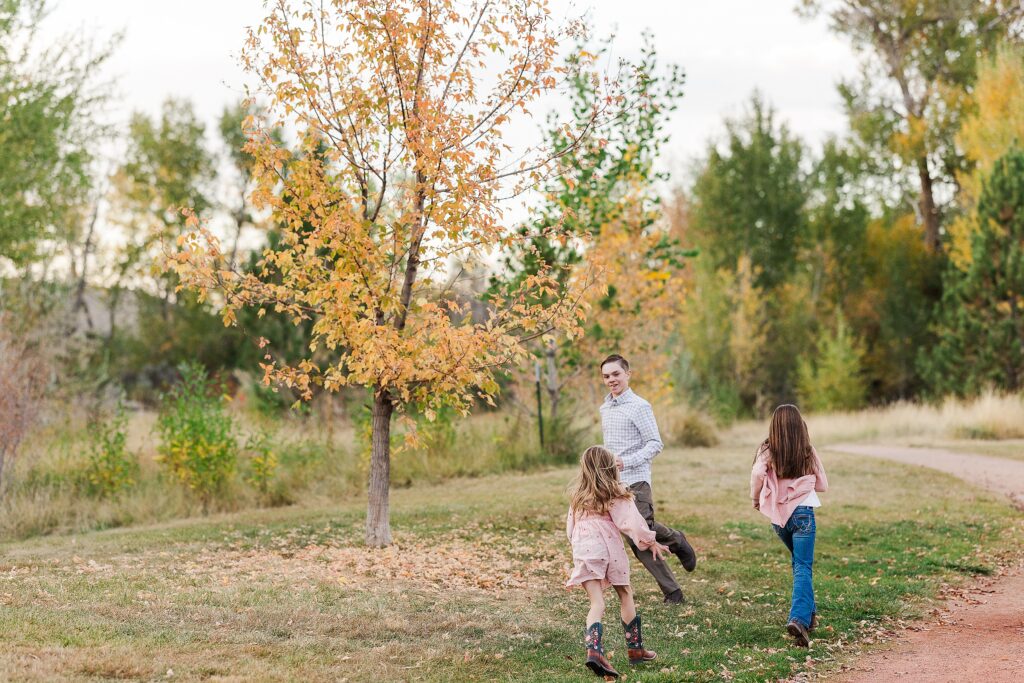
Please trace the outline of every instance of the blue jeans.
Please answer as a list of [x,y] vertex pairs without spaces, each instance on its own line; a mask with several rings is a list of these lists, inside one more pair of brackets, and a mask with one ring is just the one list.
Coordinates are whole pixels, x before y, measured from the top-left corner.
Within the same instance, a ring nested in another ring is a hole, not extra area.
[[815,534],[816,530],[814,508],[807,506],[797,506],[784,527],[773,524],[773,529],[789,550],[792,558],[793,584],[792,602],[789,617],[789,621],[796,621],[806,627],[810,627],[812,614],[817,612],[812,581]]

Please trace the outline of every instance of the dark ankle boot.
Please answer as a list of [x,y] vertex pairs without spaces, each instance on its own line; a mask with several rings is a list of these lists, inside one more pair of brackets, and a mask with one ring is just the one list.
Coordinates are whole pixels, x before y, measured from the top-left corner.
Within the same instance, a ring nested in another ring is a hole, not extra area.
[[637,614],[634,619],[629,623],[622,622],[625,633],[629,662],[634,665],[654,660],[657,656],[654,651],[644,649],[643,645],[641,619]]
[[598,622],[588,626],[586,633],[586,639],[587,655],[586,666],[592,670],[597,676],[618,678],[619,674],[610,663],[605,656],[605,652],[602,643],[603,628],[602,623]]

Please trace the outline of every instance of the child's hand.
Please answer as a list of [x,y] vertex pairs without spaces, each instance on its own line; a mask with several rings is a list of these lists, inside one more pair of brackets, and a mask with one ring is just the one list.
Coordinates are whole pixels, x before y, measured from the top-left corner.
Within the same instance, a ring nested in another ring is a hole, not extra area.
[[759,500],[757,499],[752,499],[752,503],[753,507],[755,510],[759,510]]
[[664,555],[666,555],[669,551],[668,547],[659,543],[655,542],[650,548],[653,556],[656,561],[661,561]]

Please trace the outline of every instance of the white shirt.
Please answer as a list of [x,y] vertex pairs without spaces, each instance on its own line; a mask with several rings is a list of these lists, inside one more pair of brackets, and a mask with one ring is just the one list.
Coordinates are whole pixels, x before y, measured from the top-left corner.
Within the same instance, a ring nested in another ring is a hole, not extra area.
[[816,508],[821,506],[821,502],[816,492],[813,490],[798,504],[801,506],[807,506]]

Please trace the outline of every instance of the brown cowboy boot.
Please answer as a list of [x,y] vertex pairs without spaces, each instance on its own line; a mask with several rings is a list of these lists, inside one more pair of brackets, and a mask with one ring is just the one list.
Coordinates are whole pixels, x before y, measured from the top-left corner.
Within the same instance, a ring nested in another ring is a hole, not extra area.
[[625,633],[629,663],[633,665],[651,661],[655,659],[657,655],[654,651],[643,649],[641,618],[637,615],[629,624],[622,622]]
[[787,632],[794,637],[796,645],[802,647],[809,647],[810,641],[810,637],[808,629],[799,622],[795,620],[790,620],[787,625]]
[[587,627],[586,634],[587,659],[586,664],[597,676],[618,678],[619,674],[605,656],[605,652],[602,644],[603,626],[599,621]]

